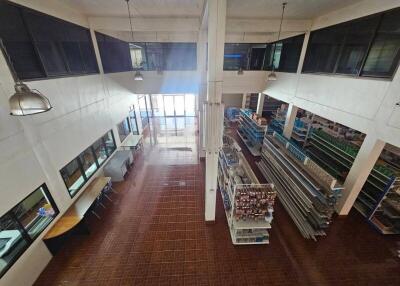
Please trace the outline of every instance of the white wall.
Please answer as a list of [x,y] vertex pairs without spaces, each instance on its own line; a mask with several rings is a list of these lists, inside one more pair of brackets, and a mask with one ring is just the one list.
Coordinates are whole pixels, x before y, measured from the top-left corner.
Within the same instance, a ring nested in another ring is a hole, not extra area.
[[236,107],[241,108],[242,104],[243,94],[238,93],[240,94],[222,94],[222,101],[225,107],[225,108],[232,107]]

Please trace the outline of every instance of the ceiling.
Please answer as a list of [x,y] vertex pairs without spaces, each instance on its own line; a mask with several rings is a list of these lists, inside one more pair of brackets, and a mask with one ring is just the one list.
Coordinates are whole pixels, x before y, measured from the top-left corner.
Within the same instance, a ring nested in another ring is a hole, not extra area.
[[[138,17],[200,17],[202,13],[205,0],[130,0],[130,5],[134,16]],[[227,16],[233,18],[279,18],[281,15],[281,9],[283,0],[227,0]],[[347,6],[360,1],[361,0],[285,0],[288,4],[285,11],[285,18],[296,19],[311,19],[328,12],[334,10]],[[82,13],[89,16],[127,16],[126,0],[59,0]]]
[[[129,4],[130,4],[132,14],[137,17],[171,17],[175,16],[184,17],[198,17],[201,15],[203,8],[204,0],[130,0]],[[127,9],[126,0],[60,0],[80,12],[89,16],[127,16]]]

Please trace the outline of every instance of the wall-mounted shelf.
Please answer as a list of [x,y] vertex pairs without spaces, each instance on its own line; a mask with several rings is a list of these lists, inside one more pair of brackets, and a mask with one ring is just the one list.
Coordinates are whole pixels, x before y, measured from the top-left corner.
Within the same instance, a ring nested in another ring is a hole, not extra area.
[[224,136],[224,144],[219,154],[218,171],[218,185],[224,204],[225,213],[230,231],[232,243],[236,245],[247,244],[265,244],[269,243],[269,236],[268,231],[271,227],[271,223],[273,219],[273,207],[276,194],[273,184],[260,184],[257,178],[242,153],[235,148],[235,143],[231,137]]

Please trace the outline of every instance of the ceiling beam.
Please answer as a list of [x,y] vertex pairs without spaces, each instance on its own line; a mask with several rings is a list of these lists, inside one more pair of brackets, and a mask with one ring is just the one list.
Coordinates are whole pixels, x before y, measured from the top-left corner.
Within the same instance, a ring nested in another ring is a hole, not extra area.
[[[280,20],[278,19],[270,19],[266,20],[260,19],[238,19],[228,18],[227,21],[226,27],[227,32],[253,32],[251,33],[260,32],[265,33],[272,32],[276,32],[279,30]],[[282,24],[282,32],[302,32],[307,31],[310,29],[312,22],[311,20],[284,20]]]
[[[133,18],[132,21],[133,30],[136,31],[152,32],[171,31],[177,32],[198,31],[200,26],[200,22],[198,18]],[[129,18],[127,17],[89,17],[89,22],[91,26],[96,30],[128,31],[130,31]]]
[[[184,32],[197,31],[206,28],[202,25],[206,25],[208,16],[206,12],[203,13],[201,18],[133,18],[133,30],[139,32]],[[268,20],[258,19],[233,19],[227,18],[226,31],[236,33],[268,33],[277,32],[279,29],[280,20],[272,19]],[[89,17],[89,24],[96,30],[125,31],[130,31],[129,20],[127,17]],[[311,26],[311,20],[284,20],[282,26],[282,32],[304,32],[309,30]]]

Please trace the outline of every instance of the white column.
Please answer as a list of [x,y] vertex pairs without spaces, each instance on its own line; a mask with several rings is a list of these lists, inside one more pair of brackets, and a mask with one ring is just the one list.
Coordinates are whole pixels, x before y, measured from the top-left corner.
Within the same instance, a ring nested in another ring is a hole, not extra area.
[[240,107],[245,108],[246,108],[247,97],[247,93],[244,93],[242,97],[242,106]]
[[301,74],[301,72],[303,65],[305,57],[308,44],[310,35],[310,31],[306,31],[308,32],[306,33],[304,39],[300,56],[297,70],[297,74]]
[[291,137],[298,109],[299,108],[291,103],[290,103],[288,107],[285,123],[283,131],[283,136],[287,138],[288,140]]
[[199,88],[198,89],[198,115],[199,137],[199,158],[205,158],[205,149],[203,137],[204,135],[204,129],[205,127],[203,123],[203,105],[207,98],[207,78],[206,63],[207,53],[206,49],[207,45],[207,31],[203,29],[199,31],[199,36],[197,44],[197,67]]
[[337,207],[337,211],[339,215],[347,215],[350,211],[357,197],[381,153],[386,143],[378,139],[373,135],[367,135],[358,153],[350,170],[344,183],[344,191],[342,196]]
[[104,74],[104,70],[103,67],[99,50],[96,37],[95,32],[91,26],[90,29],[90,33],[94,49],[96,58],[98,65],[100,74]]
[[256,113],[260,116],[262,116],[263,109],[264,105],[265,95],[264,93],[259,93],[258,95],[258,99]]
[[[225,34],[226,12],[227,0],[208,0],[208,47],[207,102],[211,112],[218,112],[218,109],[221,105],[223,77],[223,67]],[[218,146],[220,140],[216,140],[215,136],[222,136],[222,131],[223,127],[221,114],[207,114],[207,120],[206,133],[208,138],[206,138],[206,171],[205,194],[205,220],[209,222],[215,221],[216,196],[217,182],[218,156],[219,150],[221,146]]]

